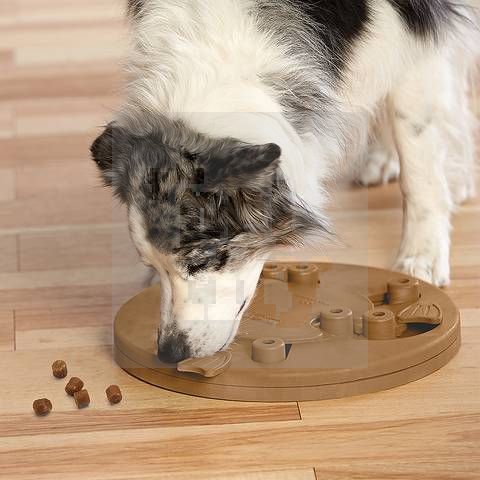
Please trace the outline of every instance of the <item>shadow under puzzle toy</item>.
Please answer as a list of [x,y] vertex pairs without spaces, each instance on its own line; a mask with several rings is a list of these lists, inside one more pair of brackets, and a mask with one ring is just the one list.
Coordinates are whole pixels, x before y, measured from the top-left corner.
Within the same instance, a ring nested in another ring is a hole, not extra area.
[[115,322],[115,357],[118,364],[132,375],[147,382],[173,391],[210,398],[247,401],[300,401],[344,397],[387,389],[413,381],[432,373],[453,358],[460,346],[460,323],[458,310],[446,294],[438,288],[410,277],[384,270],[349,265],[312,263],[305,264],[277,263],[265,265],[253,302],[243,317],[236,340],[229,350],[207,358],[186,360],[175,365],[163,364],[156,355],[156,343],[160,306],[160,287],[156,286],[146,289],[123,306],[118,313]]

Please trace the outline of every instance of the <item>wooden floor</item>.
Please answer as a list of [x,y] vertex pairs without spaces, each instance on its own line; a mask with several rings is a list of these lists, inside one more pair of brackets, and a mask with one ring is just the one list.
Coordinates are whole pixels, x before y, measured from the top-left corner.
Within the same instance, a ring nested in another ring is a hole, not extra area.
[[[308,403],[256,404],[215,401],[178,395],[140,383],[119,369],[112,360],[112,315],[120,302],[139,289],[142,273],[126,233],[124,212],[100,186],[87,148],[118,103],[121,78],[118,64],[126,41],[120,11],[122,2],[114,0],[13,0],[0,2],[0,478],[7,480],[126,480],[178,478],[284,480],[323,479],[480,479],[480,201],[462,207],[455,220],[452,287],[447,290],[462,311],[463,345],[459,354],[447,367],[425,379],[389,391],[347,399]],[[358,189],[337,193],[333,215],[346,247],[327,248],[323,255],[336,260],[387,267],[398,245],[401,222],[400,198],[396,184],[367,191]],[[67,359],[71,374],[84,378],[93,399],[90,408],[78,412],[63,390],[64,382],[52,379],[49,365],[56,359]],[[36,418],[31,411],[32,400],[45,396],[53,400],[54,412],[47,418]],[[108,405],[103,393],[106,385],[118,382],[126,400],[115,408]]]

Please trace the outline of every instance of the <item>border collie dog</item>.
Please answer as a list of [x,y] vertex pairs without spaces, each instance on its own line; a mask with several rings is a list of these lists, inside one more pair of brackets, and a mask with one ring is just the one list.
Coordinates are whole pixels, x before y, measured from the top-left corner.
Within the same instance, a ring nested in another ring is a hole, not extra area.
[[127,62],[128,79],[124,105],[90,149],[105,181],[128,208],[131,236],[144,262],[157,270],[163,290],[158,340],[158,358],[171,363],[192,356],[207,356],[228,347],[236,335],[240,319],[253,296],[265,258],[275,249],[302,245],[330,236],[331,229],[323,213],[328,195],[328,181],[343,167],[361,157],[358,179],[363,184],[381,183],[398,177],[404,200],[403,238],[394,268],[440,286],[449,283],[450,217],[454,207],[474,195],[474,118],[469,109],[469,78],[479,45],[475,4],[441,0],[129,0],[128,13],[132,30],[132,47]]

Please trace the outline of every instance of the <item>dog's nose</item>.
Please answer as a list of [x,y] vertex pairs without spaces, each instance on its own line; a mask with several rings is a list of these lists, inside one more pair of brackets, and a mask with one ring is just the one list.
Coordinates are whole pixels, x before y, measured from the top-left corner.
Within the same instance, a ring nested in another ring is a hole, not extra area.
[[159,342],[158,349],[158,357],[162,362],[169,363],[177,363],[181,361],[191,357],[191,350],[186,339],[185,335],[181,334],[180,335],[173,337],[167,339]]

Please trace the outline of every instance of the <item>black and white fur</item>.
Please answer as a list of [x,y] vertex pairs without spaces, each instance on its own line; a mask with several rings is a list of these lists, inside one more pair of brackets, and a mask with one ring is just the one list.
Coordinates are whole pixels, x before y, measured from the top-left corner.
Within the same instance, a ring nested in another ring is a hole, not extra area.
[[91,148],[105,180],[128,207],[132,237],[143,260],[157,269],[163,289],[158,345],[160,358],[172,362],[191,356],[205,356],[228,347],[235,335],[243,312],[252,298],[266,255],[278,247],[299,245],[329,235],[330,227],[321,212],[328,197],[325,185],[346,163],[354,165],[357,158],[366,157],[358,179],[367,185],[398,177],[404,197],[404,232],[395,268],[441,286],[449,283],[450,215],[455,206],[474,195],[474,159],[473,120],[468,107],[468,79],[478,43],[474,6],[443,0],[129,0],[129,11],[132,27],[132,49],[128,59],[128,83],[124,107]]

